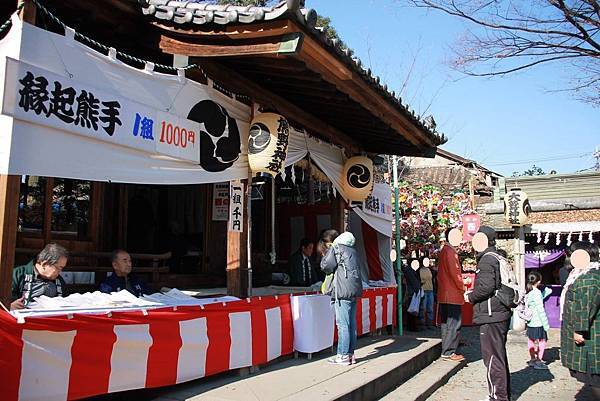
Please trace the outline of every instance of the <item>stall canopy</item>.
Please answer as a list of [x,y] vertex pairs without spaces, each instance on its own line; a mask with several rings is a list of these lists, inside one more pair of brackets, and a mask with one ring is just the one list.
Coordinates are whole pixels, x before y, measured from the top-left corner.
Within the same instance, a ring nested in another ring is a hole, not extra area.
[[49,32],[25,23],[14,17],[11,31],[0,43],[0,75],[5,83],[2,92],[2,115],[0,119],[0,173],[5,174],[50,176],[101,181],[158,184],[181,184],[219,182],[248,177],[248,168],[246,147],[251,108],[217,90],[211,84],[205,85],[186,79],[184,74],[172,75],[154,72],[151,64],[147,63],[144,70],[133,68],[117,60],[113,52],[106,56],[74,40],[74,32],[67,29],[64,36]]

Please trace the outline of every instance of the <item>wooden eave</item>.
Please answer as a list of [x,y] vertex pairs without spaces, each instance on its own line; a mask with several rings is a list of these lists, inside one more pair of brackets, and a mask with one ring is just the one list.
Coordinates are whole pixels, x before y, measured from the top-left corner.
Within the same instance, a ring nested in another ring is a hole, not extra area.
[[[191,25],[186,29],[157,22],[152,22],[160,31],[159,47],[166,53],[187,55],[200,64],[211,77],[227,85],[228,89],[247,95],[263,106],[277,110],[291,119],[296,120],[310,131],[321,134],[346,148],[355,147],[366,152],[404,155],[434,157],[436,144],[431,135],[415,124],[397,104],[393,104],[363,79],[358,72],[354,71],[294,20],[284,19],[256,24],[243,24],[214,27]],[[308,114],[312,121],[311,125],[304,124]],[[290,44],[290,38],[296,38],[297,42]],[[326,126],[329,132],[324,134],[322,129]]]

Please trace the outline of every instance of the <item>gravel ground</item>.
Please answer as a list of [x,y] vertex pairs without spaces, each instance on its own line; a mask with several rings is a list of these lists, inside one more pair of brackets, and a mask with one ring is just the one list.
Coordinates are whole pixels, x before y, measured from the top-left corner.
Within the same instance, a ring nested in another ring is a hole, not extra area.
[[[549,340],[544,358],[548,363],[549,370],[537,370],[527,367],[526,362],[529,358],[527,347],[527,339],[524,334],[510,333],[508,339],[507,348],[511,375],[512,401],[564,401],[568,400],[587,401],[595,401],[589,387],[583,385],[569,375],[569,371],[561,365],[559,353],[560,343],[560,329],[550,329]],[[460,351],[467,357],[468,365],[451,378],[448,383],[433,394],[428,400],[433,401],[461,400],[472,401],[485,399],[487,392],[484,367],[479,348],[479,332],[477,327],[464,327],[461,333],[462,340],[465,344]]]

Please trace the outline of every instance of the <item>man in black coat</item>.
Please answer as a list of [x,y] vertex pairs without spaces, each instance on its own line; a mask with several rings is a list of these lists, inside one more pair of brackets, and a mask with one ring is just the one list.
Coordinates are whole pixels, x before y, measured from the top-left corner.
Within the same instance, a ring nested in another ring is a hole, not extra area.
[[313,242],[307,239],[302,239],[298,250],[290,256],[288,261],[290,277],[291,277],[290,284],[297,286],[310,286],[320,280],[320,276],[317,271],[311,259],[313,252],[314,246]]
[[494,229],[483,225],[478,231],[484,233],[488,241],[488,247],[477,255],[478,262],[474,287],[472,291],[465,293],[465,301],[473,304],[473,320],[475,324],[480,326],[480,343],[482,358],[487,370],[486,378],[488,383],[489,401],[510,401],[510,374],[508,366],[506,347],[507,337],[511,316],[511,310],[500,303],[499,299],[495,295],[495,291],[500,288],[501,283],[500,272],[500,263],[497,257],[498,253],[495,246],[496,240],[496,233]]

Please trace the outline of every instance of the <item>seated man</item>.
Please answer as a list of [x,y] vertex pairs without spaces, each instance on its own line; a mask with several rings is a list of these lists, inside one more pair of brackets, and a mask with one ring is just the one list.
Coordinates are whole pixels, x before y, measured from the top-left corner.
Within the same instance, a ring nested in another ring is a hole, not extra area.
[[45,247],[37,256],[35,260],[30,261],[28,264],[20,266],[14,268],[12,280],[12,297],[13,301],[10,306],[11,310],[14,310],[26,308],[34,298],[44,295],[50,297],[62,297],[65,293],[65,280],[59,275],[67,263],[68,253],[64,247],[54,243],[49,243]]
[[309,239],[302,239],[299,249],[291,255],[288,262],[291,281],[290,285],[303,286],[309,286],[319,281],[320,278],[310,258],[312,256],[314,244]]
[[106,293],[117,292],[125,289],[137,297],[151,293],[146,284],[140,279],[130,274],[132,270],[132,264],[130,254],[123,250],[119,249],[112,252],[112,265],[114,273],[106,278],[100,285],[100,291]]

